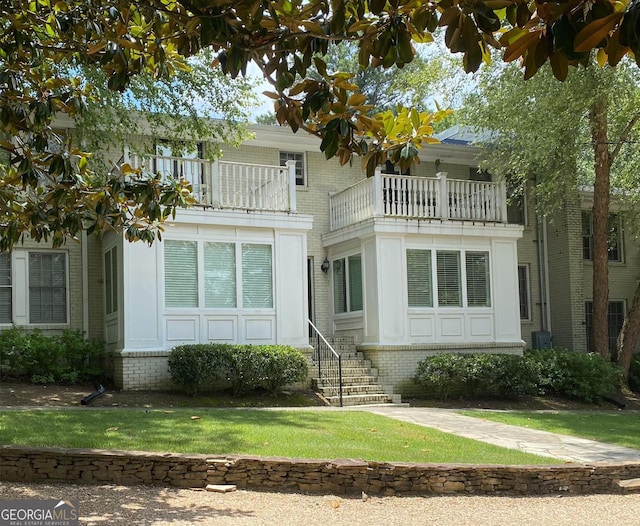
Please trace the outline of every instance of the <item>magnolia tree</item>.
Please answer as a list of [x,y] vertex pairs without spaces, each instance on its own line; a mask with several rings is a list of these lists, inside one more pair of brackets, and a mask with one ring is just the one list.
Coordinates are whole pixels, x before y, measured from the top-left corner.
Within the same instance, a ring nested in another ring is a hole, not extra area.
[[[243,0],[126,0],[7,0],[0,15],[0,123],[7,160],[0,169],[0,249],[9,249],[26,233],[37,240],[53,238],[54,245],[89,228],[98,233],[112,228],[124,231],[129,239],[154,240],[157,224],[191,200],[188,186],[183,182],[168,183],[123,166],[117,173],[92,171],[88,152],[64,143],[60,151],[50,149],[52,121],[62,113],[74,117],[84,113],[94,90],[84,68],[99,69],[107,89],[123,93],[142,75],[169,82],[178,72],[190,70],[189,58],[208,48],[215,56],[210,65],[234,79],[245,72],[253,61],[271,84],[277,121],[319,136],[323,153],[346,163],[356,154],[369,175],[386,158],[406,168],[431,136],[433,123],[444,116],[444,112],[425,113],[404,109],[370,116],[363,96],[348,74],[328,71],[323,57],[329,48],[344,40],[358,47],[358,64],[378,68],[403,67],[415,60],[414,42],[430,42],[437,27],[443,30],[445,45],[454,53],[461,53],[463,68],[470,73],[490,58],[490,48],[501,48],[503,61],[520,60],[526,77],[532,77],[543,64],[549,62],[557,79],[565,79],[571,66],[586,66],[593,60],[614,66],[627,54],[640,55],[640,1],[584,0],[557,2],[514,0],[434,0],[427,2],[416,0],[287,0],[269,1]],[[306,78],[312,65],[319,77]]]

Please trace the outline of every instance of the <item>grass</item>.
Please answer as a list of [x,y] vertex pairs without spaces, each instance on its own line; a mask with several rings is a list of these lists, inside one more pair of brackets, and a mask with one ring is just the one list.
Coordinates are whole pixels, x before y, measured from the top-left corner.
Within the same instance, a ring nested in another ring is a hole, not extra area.
[[36,446],[53,446],[69,448],[90,448],[212,454],[244,454],[298,458],[359,458],[378,461],[500,464],[551,464],[554,460],[458,437],[427,428],[363,412],[277,411],[218,409],[187,410],[183,409],[162,410],[106,409],[102,410],[60,410],[6,411],[0,414],[0,443]]
[[558,413],[518,412],[467,411],[460,413],[465,415],[518,426],[531,428],[600,441],[636,449],[640,449],[640,414],[620,412],[613,413],[583,412]]

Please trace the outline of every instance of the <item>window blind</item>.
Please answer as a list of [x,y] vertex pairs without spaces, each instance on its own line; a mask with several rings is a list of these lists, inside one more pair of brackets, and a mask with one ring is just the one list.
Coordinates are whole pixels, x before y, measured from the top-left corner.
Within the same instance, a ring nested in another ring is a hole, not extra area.
[[11,260],[11,253],[0,253],[0,323],[10,323],[13,321],[12,316],[12,305]]
[[334,260],[332,264],[333,274],[334,300],[334,312],[337,314],[347,312],[346,283],[345,260],[343,257],[342,259]]
[[468,251],[465,255],[466,263],[466,273],[467,305],[470,307],[486,307],[490,306],[490,288],[489,265],[489,252],[472,252]]
[[351,312],[363,310],[363,296],[362,273],[361,255],[359,254],[348,257],[349,289],[349,311]]
[[442,307],[462,307],[460,276],[460,256],[459,252],[449,251],[438,251],[436,255],[438,288],[438,304]]
[[407,271],[408,307],[433,307],[432,274],[431,251],[420,249],[408,249],[406,254],[407,262]]
[[173,240],[165,240],[164,245],[165,281],[165,307],[198,307],[198,281],[197,258],[197,242]]
[[204,244],[204,272],[205,306],[208,308],[235,308],[237,304],[236,279],[236,264],[235,243],[210,242]]
[[29,317],[30,323],[67,323],[66,275],[66,254],[60,253],[29,252]]
[[242,244],[242,284],[243,308],[273,308],[272,255],[271,245],[261,244]]

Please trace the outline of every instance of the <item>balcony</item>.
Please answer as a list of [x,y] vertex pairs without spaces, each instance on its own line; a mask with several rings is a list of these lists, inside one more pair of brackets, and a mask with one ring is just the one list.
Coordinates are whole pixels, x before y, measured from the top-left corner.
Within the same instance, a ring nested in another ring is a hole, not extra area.
[[253,211],[296,212],[295,161],[289,161],[286,166],[279,166],[208,160],[160,155],[142,155],[130,152],[125,160],[134,168],[142,168],[152,173],[160,173],[162,177],[184,178],[191,183],[193,193],[198,205],[209,206],[214,208]]
[[469,221],[491,223],[507,223],[507,205],[506,186],[502,181],[498,183],[448,179],[446,173],[439,173],[435,178],[382,174],[378,169],[373,177],[365,179],[346,189],[331,196],[330,201],[330,230],[335,231],[373,217],[389,217],[422,220],[438,220]]

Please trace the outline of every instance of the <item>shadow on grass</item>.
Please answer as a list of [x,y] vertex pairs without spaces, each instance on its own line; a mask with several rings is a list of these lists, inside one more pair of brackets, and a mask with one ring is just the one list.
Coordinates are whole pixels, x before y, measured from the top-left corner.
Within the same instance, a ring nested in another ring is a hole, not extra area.
[[241,409],[177,409],[155,410],[133,409],[114,409],[110,410],[39,410],[35,411],[25,410],[8,411],[0,415],[0,443],[39,446],[104,449],[142,449],[148,451],[217,454],[228,454],[246,452],[278,438],[278,432],[285,428],[290,432],[301,431],[320,436],[326,428],[331,426],[331,415],[301,411],[288,412]]

